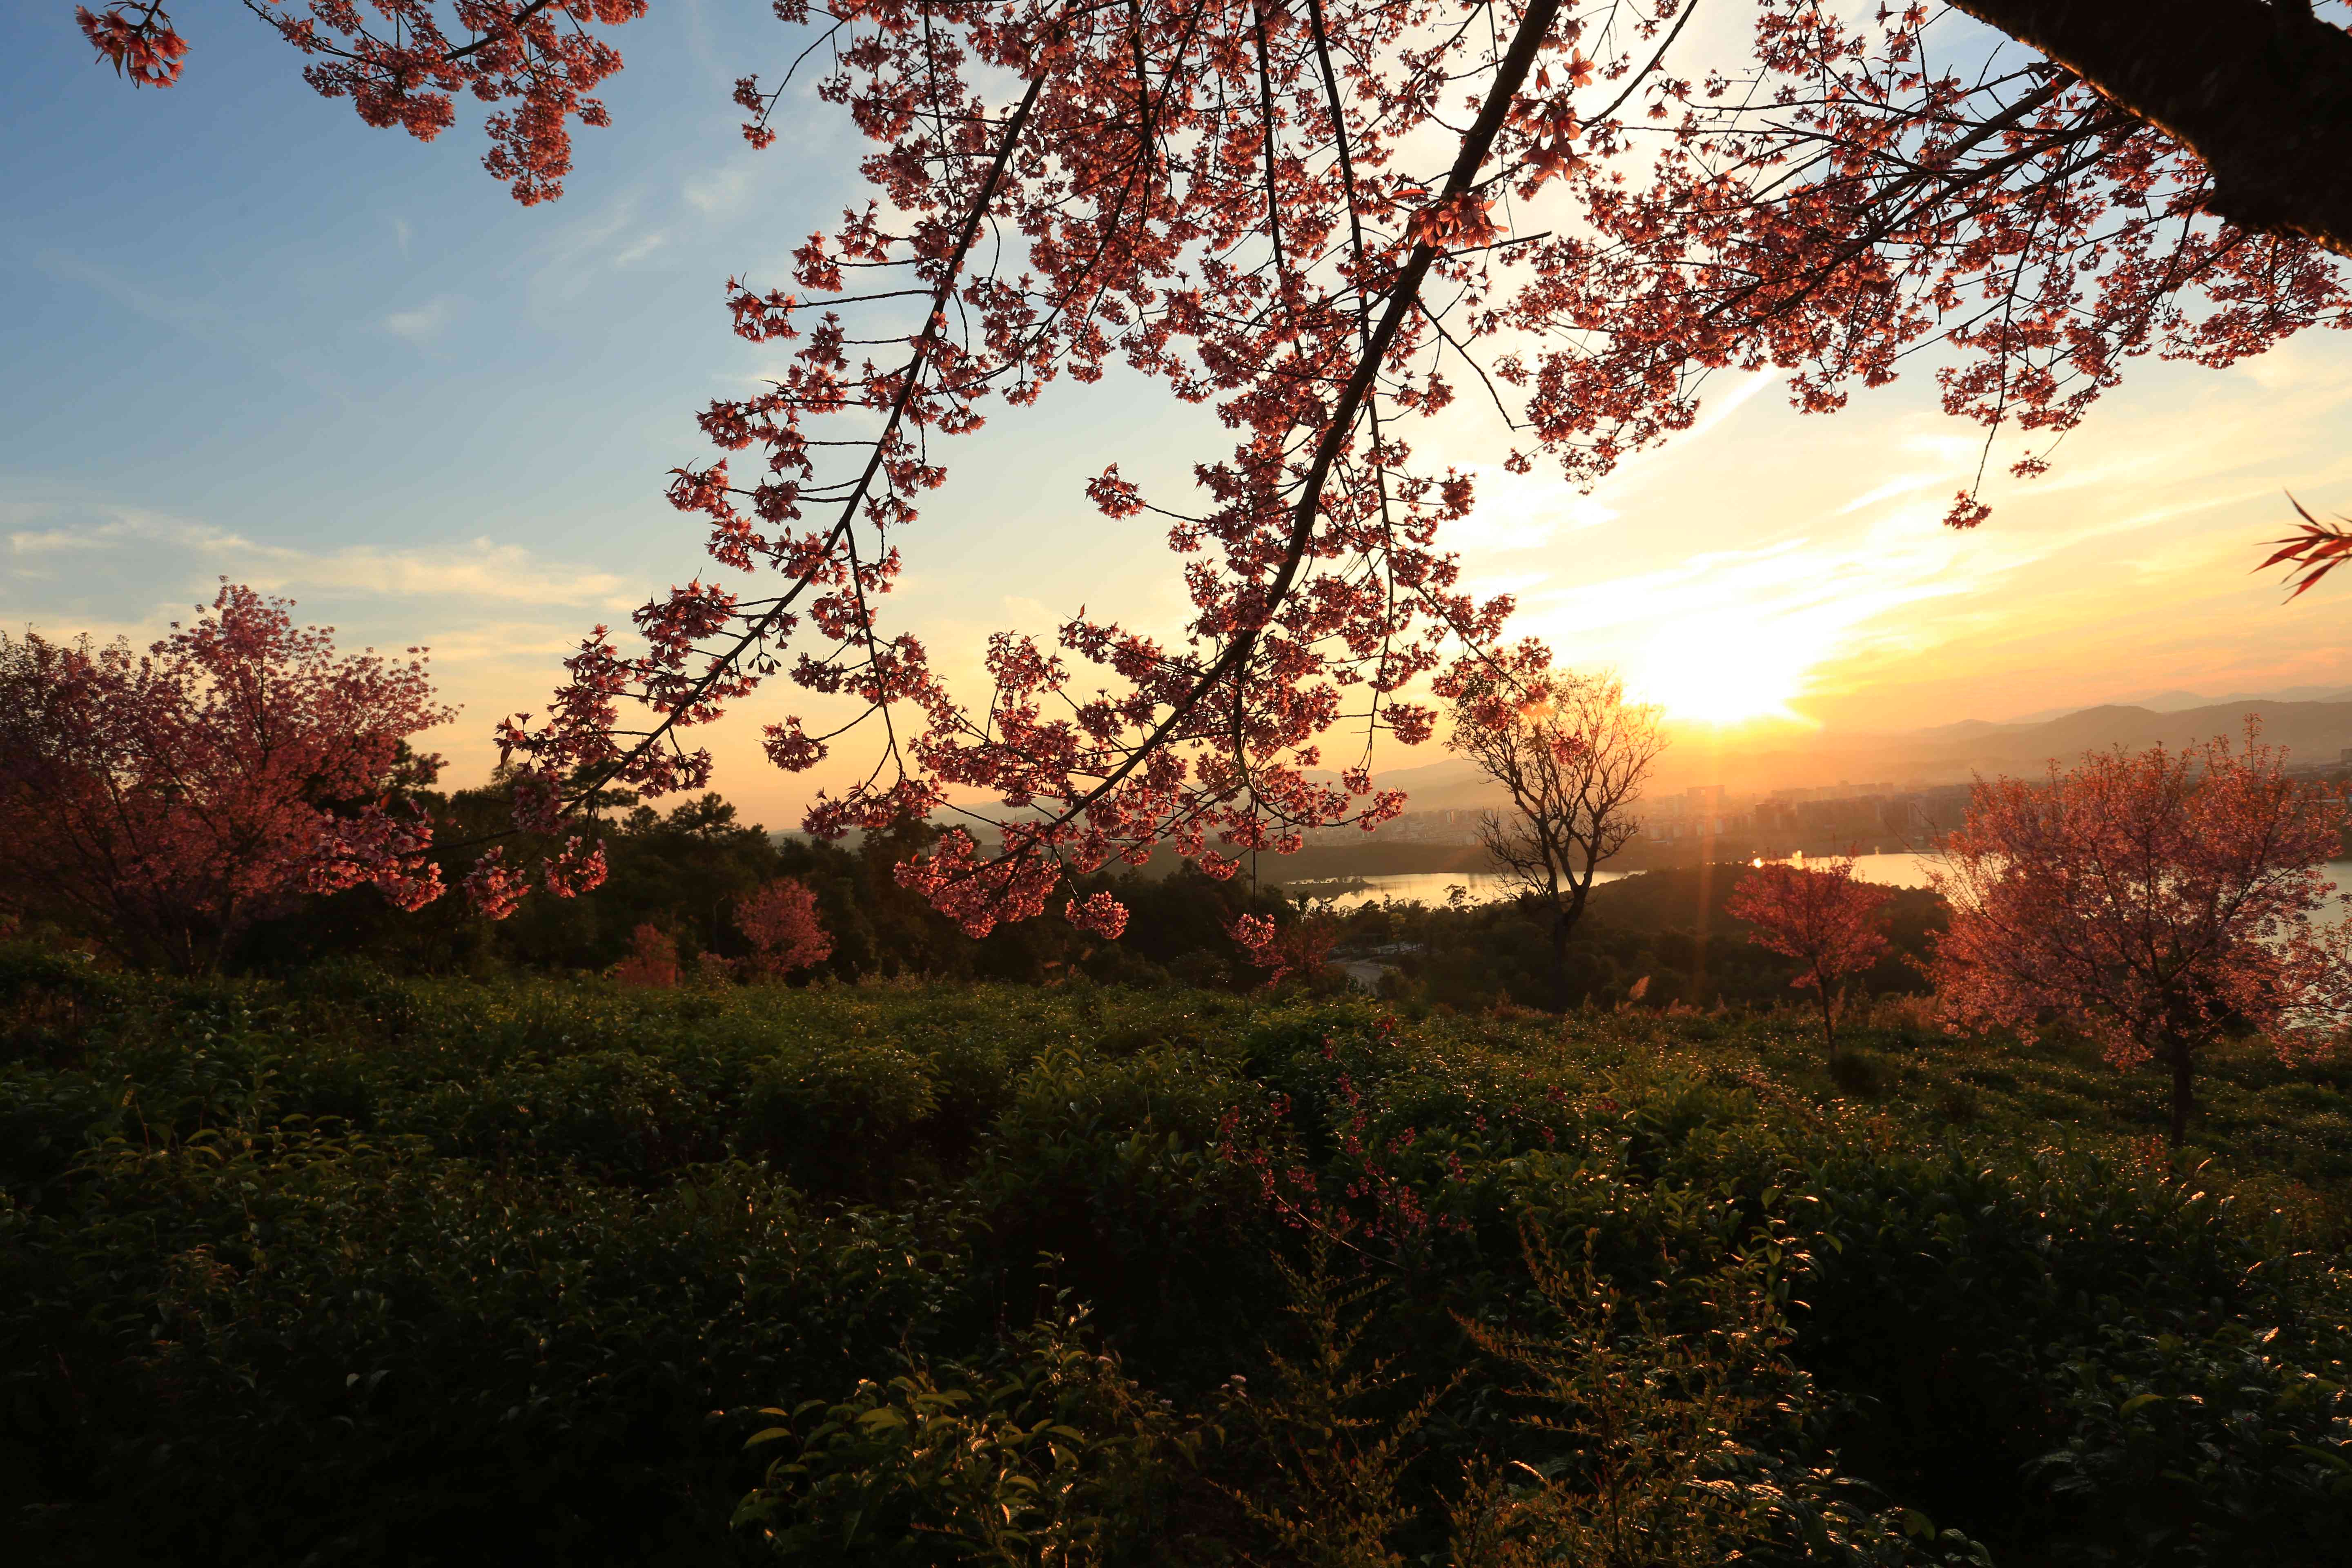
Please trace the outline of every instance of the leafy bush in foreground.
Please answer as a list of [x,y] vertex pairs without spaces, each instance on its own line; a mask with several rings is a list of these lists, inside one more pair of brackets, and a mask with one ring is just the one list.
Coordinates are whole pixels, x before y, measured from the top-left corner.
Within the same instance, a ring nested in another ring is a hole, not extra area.
[[0,970],[0,1375],[6,1379],[0,1501],[45,1562],[682,1562],[1461,1563],[2326,1563],[2352,1518],[2346,1279],[2331,1260],[2347,1101],[2336,1079],[2255,1061],[2213,1103],[2240,1174],[2179,1181],[2131,1142],[2147,1120],[2063,1056],[1952,1050],[1890,1027],[1855,1031],[1876,1103],[1841,1094],[1792,1020],[1391,1018],[1363,1004],[1255,1004],[1220,994],[948,988],[625,990],[606,983],[395,984],[349,967],[286,984],[131,984],[24,953]]

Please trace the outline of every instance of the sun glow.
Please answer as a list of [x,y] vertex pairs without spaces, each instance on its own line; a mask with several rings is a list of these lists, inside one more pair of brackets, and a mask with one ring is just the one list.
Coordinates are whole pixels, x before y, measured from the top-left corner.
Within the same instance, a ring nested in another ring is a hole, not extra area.
[[1662,627],[1638,654],[1627,660],[1625,674],[1630,694],[1662,706],[1668,718],[1718,726],[1764,720],[1802,721],[1790,705],[1806,688],[1811,671],[1831,652],[1832,628],[1808,624],[1808,616],[1763,617],[1728,606],[1706,615],[1678,619]]

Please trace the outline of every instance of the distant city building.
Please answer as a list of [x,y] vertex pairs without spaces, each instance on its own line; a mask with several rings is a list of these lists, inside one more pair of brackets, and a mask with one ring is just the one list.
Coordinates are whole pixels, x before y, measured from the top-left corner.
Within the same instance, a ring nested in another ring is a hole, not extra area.
[[1646,837],[1654,844],[1717,839],[1747,829],[1747,815],[1735,809],[1726,785],[1711,784],[1688,787],[1683,792],[1637,805]]
[[1484,813],[1477,808],[1451,808],[1424,811],[1407,811],[1368,835],[1360,826],[1347,826],[1309,829],[1305,836],[1307,843],[1318,847],[1360,846],[1368,842],[1465,845],[1478,843],[1478,823]]
[[1893,849],[1924,850],[1964,821],[1971,786],[1964,784],[1902,789],[1891,783],[1866,786],[1867,791],[1782,790],[1757,805],[1752,814],[1754,835],[1761,850],[1777,854],[1801,848],[1818,853],[1856,848],[1865,852]]

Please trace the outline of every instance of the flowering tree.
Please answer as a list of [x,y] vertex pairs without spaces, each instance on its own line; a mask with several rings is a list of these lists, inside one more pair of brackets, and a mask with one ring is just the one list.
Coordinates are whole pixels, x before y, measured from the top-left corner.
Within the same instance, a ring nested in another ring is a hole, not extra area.
[[1568,1007],[1566,952],[1601,866],[1629,844],[1640,828],[1630,809],[1664,742],[1654,706],[1627,703],[1621,680],[1612,675],[1584,676],[1551,669],[1549,650],[1530,639],[1495,659],[1464,658],[1437,683],[1451,704],[1451,745],[1510,795],[1511,811],[1483,815],[1479,832],[1489,858],[1522,901],[1537,909],[1549,931],[1553,1010]]
[[782,877],[768,882],[738,902],[735,923],[752,946],[751,968],[761,975],[773,979],[823,962],[832,954],[834,942],[818,918],[814,894],[795,878]]
[[668,989],[677,987],[681,973],[675,940],[656,925],[643,921],[633,930],[631,950],[614,969],[613,976],[620,984],[631,988]]
[[1340,931],[1337,921],[1328,910],[1302,910],[1297,918],[1282,924],[1266,916],[1244,914],[1237,918],[1228,930],[1248,963],[1266,973],[1264,987],[1271,990],[1294,974],[1310,984],[1325,975]]
[[[2032,47],[1916,5],[1854,23],[1822,0],[1754,0],[1752,49],[1716,69],[1685,61],[1685,0],[1142,0],[1115,7],[1035,0],[776,0],[777,16],[807,36],[817,90],[869,137],[872,199],[796,251],[789,281],[729,281],[737,334],[793,346],[777,383],[700,416],[720,455],[674,475],[672,503],[701,520],[721,576],[677,587],[636,612],[641,650],[593,632],[544,718],[510,720],[500,740],[526,773],[519,825],[545,829],[600,787],[698,788],[711,762],[682,737],[776,674],[852,712],[835,728],[788,716],[766,731],[775,763],[805,770],[860,730],[872,771],[812,806],[805,826],[828,836],[992,795],[991,847],[959,833],[904,873],[971,931],[1044,910],[1063,877],[1170,846],[1221,875],[1245,851],[1294,849],[1308,827],[1392,816],[1402,798],[1371,787],[1373,738],[1423,739],[1433,715],[1402,695],[1458,641],[1491,645],[1510,605],[1465,595],[1436,531],[1473,506],[1470,479],[1414,457],[1413,426],[1474,385],[1510,469],[1547,459],[1580,483],[1693,422],[1706,376],[1723,367],[1786,370],[1800,406],[1826,411],[1933,347],[1947,407],[1985,427],[2061,437],[2139,354],[2228,364],[2308,326],[2347,321],[2340,278],[2352,40],[2291,2],[1965,0],[1964,10]],[[985,693],[951,692],[921,639],[878,616],[920,500],[945,479],[938,446],[1067,375],[1089,383],[1118,364],[1218,407],[1237,445],[1198,468],[1199,500],[1145,496],[1112,465],[1088,492],[1108,517],[1152,517],[1181,560],[1192,616],[1172,638],[1081,612],[1041,637],[1005,630],[987,644]],[[369,122],[437,135],[461,89],[492,104],[490,169],[528,203],[557,194],[572,121],[604,122],[589,90],[620,64],[603,31],[643,14],[643,0],[292,0],[257,9]],[[92,43],[137,83],[167,85],[185,47],[159,5],[134,0],[82,17]],[[768,146],[791,73],[736,83],[750,142]],[[1117,906],[1070,900],[1064,911],[1108,935]],[[468,885],[494,906],[518,875],[500,866]],[[1325,773],[1323,747],[1345,725],[1353,763]],[[1952,506],[1957,525],[1986,515],[1974,484]]]
[[1827,1051],[1834,1060],[1837,1049],[1831,984],[1844,976],[1868,968],[1887,952],[1885,910],[1891,890],[1856,880],[1850,855],[1821,865],[1767,864],[1754,868],[1733,889],[1725,905],[1729,915],[1750,924],[1749,941],[1800,963],[1792,986],[1813,989],[1820,1007]]
[[439,759],[409,752],[404,741],[452,716],[434,700],[421,647],[403,664],[369,653],[337,656],[329,627],[293,628],[287,603],[225,584],[210,608],[136,658],[125,644],[69,646],[0,634],[0,900],[74,910],[122,959],[194,972],[215,967],[244,927],[301,894],[373,884],[402,908],[416,909],[441,891],[426,819],[395,797],[433,779]]
[[1935,883],[1952,906],[1950,927],[1937,942],[1931,968],[1946,1018],[1954,1025],[2009,1026],[2029,1039],[2049,1019],[2093,1037],[2119,1068],[2152,1061],[2171,1075],[2170,1139],[2179,1147],[2193,1108],[2192,1079],[2197,1055],[2233,1024],[2267,1031],[2284,1056],[2325,1045],[2343,1015],[2347,973],[2344,932],[2314,926],[2330,889],[2317,868],[2336,852],[2344,802],[2322,789],[2286,778],[2280,752],[2261,744],[2251,721],[2242,749],[2221,739],[2184,752],[2098,752],[2038,784],[2005,779],[1978,784],[1965,826],[1949,839]]

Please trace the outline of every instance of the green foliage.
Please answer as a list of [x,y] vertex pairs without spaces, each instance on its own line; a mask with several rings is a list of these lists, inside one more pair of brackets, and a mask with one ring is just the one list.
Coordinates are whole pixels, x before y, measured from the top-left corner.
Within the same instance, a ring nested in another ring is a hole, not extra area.
[[2162,1110],[2083,1049],[1943,1041],[1894,1002],[1853,1017],[1861,1090],[1832,1078],[1803,1016],[1390,1016],[1368,1002],[1247,1001],[1221,993],[881,984],[630,991],[601,980],[412,981],[345,962],[275,982],[138,983],[14,949],[0,952],[0,1505],[42,1562],[1074,1563],[2330,1563],[2352,1519],[2343,1197],[2352,1178],[2352,1099],[2339,1069],[2291,1069],[2254,1048],[2217,1057],[2199,1170],[2147,1148]]
[[2282,1331],[2228,1321],[2206,1331],[2183,1319],[2173,1332],[2110,1323],[2063,1369],[2071,1384],[2062,1394],[2070,1429],[2064,1447],[2041,1459],[2036,1468],[2053,1493],[2115,1520],[2117,1555],[2143,1563],[2231,1564],[2271,1553],[2315,1563],[2342,1549],[2344,1523],[2352,1514],[2352,1404],[2339,1343],[2282,1343]]
[[51,952],[20,941],[0,941],[0,1060],[58,1060],[68,1055],[81,1030],[120,1001],[124,988],[118,979],[97,966],[86,954]]
[[[1749,1247],[1713,1273],[1690,1277],[1708,1307],[1696,1321],[1646,1301],[1594,1268],[1598,1228],[1586,1232],[1584,1257],[1567,1260],[1531,1226],[1522,1239],[1543,1325],[1534,1330],[1471,1325],[1476,1347],[1520,1375],[1507,1389],[1522,1410],[1521,1426],[1543,1445],[1468,1489],[1454,1510],[1455,1561],[1501,1565],[1570,1562],[1603,1568],[1715,1564],[1761,1552],[1870,1562],[1906,1556],[1902,1537],[1829,1472],[1787,1462],[1802,1434],[1787,1429],[1811,1391],[1783,1352],[1794,1337],[1782,1312],[1783,1274],[1802,1258],[1778,1240]],[[1965,1562],[1984,1560],[1965,1533],[1912,1530]]]
[[991,1366],[914,1366],[886,1383],[862,1379],[845,1399],[760,1412],[786,1423],[753,1434],[748,1446],[789,1445],[734,1515],[782,1559],[926,1567],[958,1562],[1089,1563],[1146,1549],[1160,1518],[1163,1467],[1195,1461],[1206,1433],[1182,1430],[1171,1410],[1127,1380],[1117,1361],[1084,1342],[1084,1314],[1056,1300],[1054,1311],[1015,1337]]

